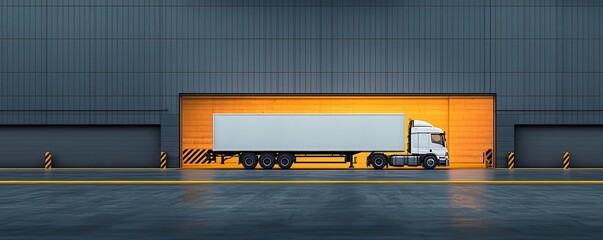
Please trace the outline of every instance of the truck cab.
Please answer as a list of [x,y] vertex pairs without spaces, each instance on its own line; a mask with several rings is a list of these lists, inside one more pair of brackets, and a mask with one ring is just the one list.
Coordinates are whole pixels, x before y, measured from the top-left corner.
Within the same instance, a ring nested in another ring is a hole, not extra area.
[[371,165],[376,169],[381,169],[387,166],[422,166],[426,169],[433,169],[438,166],[449,166],[449,162],[446,137],[446,133],[442,129],[438,128],[427,122],[418,120],[410,120],[408,127],[409,132],[408,137],[408,153],[404,155],[388,155],[384,153],[372,152],[367,159],[367,166]]
[[[436,127],[427,122],[418,120],[411,121],[410,141],[409,139],[410,147],[410,152],[414,155],[424,156],[431,155],[435,155],[436,160],[435,164],[439,166],[448,166],[449,164],[446,136],[445,132],[441,129]],[[432,163],[427,163],[428,167],[432,165]]]

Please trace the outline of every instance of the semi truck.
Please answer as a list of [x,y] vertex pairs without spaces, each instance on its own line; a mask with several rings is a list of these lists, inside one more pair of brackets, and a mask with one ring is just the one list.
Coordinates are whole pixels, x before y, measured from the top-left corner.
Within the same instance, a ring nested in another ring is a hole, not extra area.
[[[422,166],[426,169],[433,169],[439,166],[449,166],[449,161],[445,132],[427,122],[418,120],[410,120],[406,127],[404,114],[213,114],[213,149],[209,152],[210,158],[220,157],[223,163],[225,159],[238,157],[239,163],[246,169],[255,169],[258,164],[264,169],[271,169],[278,165],[280,169],[290,169],[294,163],[334,163],[332,159],[343,158],[337,163],[350,163],[349,167],[354,167],[355,154],[369,153],[366,160],[367,167],[371,166],[375,169],[382,169],[386,167]],[[329,159],[329,161],[299,161],[298,158],[312,158]]]

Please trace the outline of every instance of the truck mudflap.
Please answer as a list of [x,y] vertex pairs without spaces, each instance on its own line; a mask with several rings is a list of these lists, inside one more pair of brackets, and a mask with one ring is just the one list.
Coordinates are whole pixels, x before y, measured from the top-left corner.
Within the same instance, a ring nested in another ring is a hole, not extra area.
[[448,157],[439,157],[438,160],[439,160],[439,164],[437,165],[442,166],[449,166],[449,161]]

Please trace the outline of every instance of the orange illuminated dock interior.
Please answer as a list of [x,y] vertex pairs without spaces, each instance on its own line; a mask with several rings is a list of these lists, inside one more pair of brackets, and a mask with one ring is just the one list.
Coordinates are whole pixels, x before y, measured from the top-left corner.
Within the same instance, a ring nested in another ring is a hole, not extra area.
[[[447,134],[448,147],[450,158],[450,168],[484,168],[481,155],[488,149],[494,149],[494,98],[490,96],[183,96],[181,100],[181,149],[212,149],[212,123],[214,113],[402,113],[406,114],[406,125],[411,118],[426,121],[444,130]],[[206,164],[181,164],[182,168],[212,169],[229,168],[243,169],[236,158],[225,160],[225,164],[220,164],[220,160]],[[308,164],[294,164],[292,169],[318,169],[348,168],[347,164]],[[356,169],[366,169],[366,157],[369,153],[361,153],[356,155]],[[308,160],[299,157],[299,161]],[[339,161],[339,158],[328,159]],[[397,169],[396,166],[388,169]],[[318,159],[308,159],[312,161]]]

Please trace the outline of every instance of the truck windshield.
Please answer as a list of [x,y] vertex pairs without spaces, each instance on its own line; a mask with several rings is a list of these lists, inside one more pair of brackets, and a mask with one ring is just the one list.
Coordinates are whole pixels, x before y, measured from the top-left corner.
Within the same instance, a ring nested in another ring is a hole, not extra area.
[[431,134],[431,139],[432,143],[441,144],[439,145],[445,146],[445,138],[444,134]]

